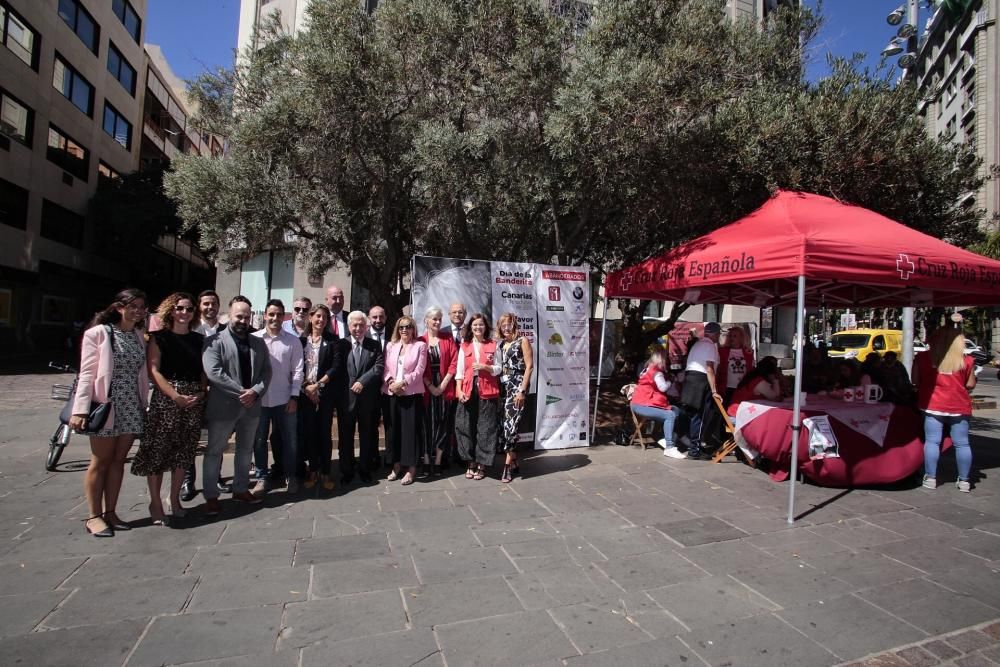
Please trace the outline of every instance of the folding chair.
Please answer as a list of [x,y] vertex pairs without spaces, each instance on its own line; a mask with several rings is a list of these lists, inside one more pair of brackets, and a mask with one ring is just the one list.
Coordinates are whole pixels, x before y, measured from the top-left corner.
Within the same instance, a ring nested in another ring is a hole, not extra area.
[[725,435],[723,444],[718,449],[712,458],[712,462],[719,463],[725,457],[736,449],[737,445],[735,437],[735,428],[728,414],[723,405],[720,397],[716,395],[713,398],[714,402],[722,417],[724,425]]
[[655,423],[649,421],[635,414],[630,407],[629,410],[634,426],[634,430],[629,445],[641,445],[644,450],[649,446],[657,446],[653,433],[654,429],[650,429],[650,433],[648,435],[643,432],[647,425]]

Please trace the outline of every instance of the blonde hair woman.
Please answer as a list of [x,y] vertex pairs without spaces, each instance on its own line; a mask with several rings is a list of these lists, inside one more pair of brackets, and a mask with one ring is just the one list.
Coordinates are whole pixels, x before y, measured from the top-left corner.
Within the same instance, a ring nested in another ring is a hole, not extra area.
[[965,355],[965,339],[960,329],[948,327],[939,329],[932,335],[929,350],[919,353],[914,360],[913,381],[918,390],[917,406],[925,413],[924,429],[925,433],[924,451],[925,467],[923,487],[934,490],[937,486],[936,471],[945,428],[948,428],[956,453],[958,473],[957,487],[959,491],[969,492],[972,454],[969,444],[969,425],[972,405],[970,392],[976,385],[973,358]]
[[393,328],[391,341],[386,347],[383,392],[390,396],[391,424],[390,448],[392,456],[393,470],[387,479],[393,481],[400,477],[402,467],[407,469],[400,482],[402,486],[412,484],[416,475],[416,467],[422,456],[421,446],[423,439],[423,400],[425,371],[427,363],[427,344],[417,338],[415,321],[411,317],[401,316]]
[[719,366],[716,373],[716,385],[723,398],[726,405],[730,402],[735,391],[745,376],[754,370],[755,364],[753,351],[749,344],[746,330],[741,326],[733,326],[727,330],[724,345],[719,346]]

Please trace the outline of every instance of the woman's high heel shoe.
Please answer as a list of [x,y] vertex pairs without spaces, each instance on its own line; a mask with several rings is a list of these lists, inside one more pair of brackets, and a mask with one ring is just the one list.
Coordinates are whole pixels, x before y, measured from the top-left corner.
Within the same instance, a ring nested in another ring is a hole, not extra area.
[[178,518],[184,518],[188,511],[179,504],[175,505],[168,500],[170,499],[164,499],[165,509],[167,514]]
[[[113,512],[105,512],[104,517],[105,521],[116,531],[130,531],[133,527],[123,521]],[[109,514],[111,518],[109,519]]]
[[510,483],[512,480],[511,465],[505,463],[503,470],[501,478],[501,482],[506,483]]

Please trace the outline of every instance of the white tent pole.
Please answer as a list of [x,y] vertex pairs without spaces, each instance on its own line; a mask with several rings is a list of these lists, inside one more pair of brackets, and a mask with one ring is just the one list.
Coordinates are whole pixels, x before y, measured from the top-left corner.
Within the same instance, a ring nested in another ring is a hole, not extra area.
[[795,367],[791,445],[791,463],[789,485],[789,499],[787,521],[790,525],[794,523],[794,510],[795,490],[798,473],[798,458],[797,453],[801,424],[801,384],[802,380],[804,324],[805,276],[801,274],[798,278],[798,286],[796,308],[796,332]]
[[590,440],[590,444],[593,444],[596,431],[596,421],[600,392],[605,344],[607,312],[609,300],[606,294],[607,284],[605,279],[605,293],[602,312],[602,326],[597,373],[597,379],[592,422],[592,428]]

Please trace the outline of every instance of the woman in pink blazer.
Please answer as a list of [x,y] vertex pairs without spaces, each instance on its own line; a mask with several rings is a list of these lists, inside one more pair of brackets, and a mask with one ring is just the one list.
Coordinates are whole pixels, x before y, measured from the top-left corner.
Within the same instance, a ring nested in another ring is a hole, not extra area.
[[146,344],[140,329],[146,317],[145,294],[138,289],[126,289],[119,293],[107,308],[96,314],[82,339],[80,368],[70,426],[77,431],[85,429],[91,402],[112,402],[109,416],[102,429],[90,435],[91,458],[84,482],[90,517],[86,521],[86,530],[97,537],[112,537],[115,531],[126,531],[132,528],[116,515],[116,506],[124,474],[124,463],[133,442],[143,432],[149,387],[146,359]]
[[390,395],[391,424],[390,447],[392,454],[393,470],[387,478],[390,482],[400,477],[401,467],[406,467],[407,471],[401,481],[402,486],[412,484],[416,474],[416,467],[421,457],[421,444],[423,440],[423,406],[424,378],[427,361],[427,344],[417,339],[414,320],[406,315],[397,320],[392,332],[392,337],[385,350],[385,364],[383,393]]

